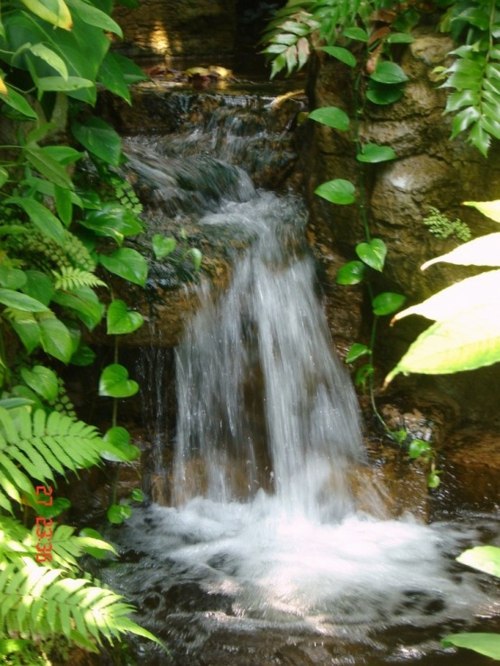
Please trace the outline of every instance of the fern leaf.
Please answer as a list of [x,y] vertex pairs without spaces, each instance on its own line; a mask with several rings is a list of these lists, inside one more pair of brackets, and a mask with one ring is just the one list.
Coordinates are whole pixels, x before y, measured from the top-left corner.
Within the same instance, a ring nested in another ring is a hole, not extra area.
[[105,282],[100,279],[93,273],[77,267],[71,267],[65,266],[60,268],[60,271],[52,271],[55,278],[55,289],[60,290],[67,291],[75,288],[88,287],[107,286]]

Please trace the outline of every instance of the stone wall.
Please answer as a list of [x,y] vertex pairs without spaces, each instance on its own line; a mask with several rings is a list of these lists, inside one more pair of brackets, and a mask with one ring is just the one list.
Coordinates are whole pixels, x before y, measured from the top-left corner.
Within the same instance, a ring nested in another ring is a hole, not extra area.
[[[471,208],[460,204],[467,200],[491,200],[500,197],[500,154],[497,143],[492,146],[487,160],[462,137],[450,141],[451,117],[443,114],[447,95],[436,80],[435,66],[446,64],[447,53],[454,47],[448,36],[421,32],[403,53],[400,63],[409,78],[403,99],[387,107],[368,104],[360,129],[361,141],[393,146],[397,160],[381,164],[365,166],[366,202],[370,217],[372,235],[383,239],[389,248],[383,275],[377,277],[376,290],[390,290],[406,294],[408,305],[419,301],[460,277],[460,269],[441,263],[423,272],[419,268],[426,260],[450,250],[460,242],[455,239],[440,240],[432,235],[422,221],[433,205],[453,219],[459,218],[468,223],[474,236],[498,230],[498,226]],[[349,260],[357,258],[354,251],[356,244],[364,240],[363,227],[355,206],[334,206],[314,195],[314,190],[320,183],[336,178],[345,178],[358,183],[360,165],[356,162],[352,140],[344,134],[311,122],[306,130],[303,172],[307,174],[306,191],[312,213],[311,231],[326,267],[330,290],[345,289],[352,298],[359,298],[364,288],[332,286],[338,265],[321,248],[335,248]],[[456,374],[451,380],[439,378],[422,382],[433,391],[435,386],[454,396],[463,412],[478,408],[477,415],[492,407],[492,396],[500,385],[500,375],[496,369]],[[311,108],[334,105],[343,108],[353,117],[353,102],[348,68],[322,54],[317,58],[310,88]],[[411,341],[425,326],[425,322],[413,316],[391,328],[382,321],[379,330],[377,358],[384,372],[395,364]],[[487,371],[487,389],[482,389]]]

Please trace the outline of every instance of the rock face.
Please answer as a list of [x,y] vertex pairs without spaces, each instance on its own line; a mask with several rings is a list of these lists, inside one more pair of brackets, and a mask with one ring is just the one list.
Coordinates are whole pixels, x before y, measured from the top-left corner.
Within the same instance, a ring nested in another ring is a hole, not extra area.
[[234,50],[236,22],[236,13],[235,0],[161,0],[142,0],[139,7],[135,9],[117,7],[113,15],[124,30],[124,41],[121,46],[129,55],[147,57],[162,56],[166,58],[185,56],[205,56],[213,54],[224,55],[232,54]]
[[[418,32],[401,58],[401,66],[409,78],[403,97],[398,103],[379,107],[368,102],[359,129],[360,141],[392,146],[398,157],[389,163],[361,166],[355,159],[353,137],[311,122],[306,140],[313,143],[306,151],[304,171],[310,174],[306,187],[312,215],[311,231],[323,247],[336,248],[351,259],[356,259],[354,246],[365,239],[362,221],[355,205],[335,206],[314,195],[314,190],[320,183],[336,178],[346,178],[360,186],[360,178],[364,179],[366,208],[368,212],[372,237],[382,238],[389,249],[384,273],[375,277],[375,293],[384,290],[395,291],[406,295],[408,305],[419,301],[464,275],[455,267],[439,264],[422,273],[419,268],[426,260],[450,250],[460,242],[456,239],[438,240],[422,222],[433,206],[453,220],[458,217],[469,225],[473,237],[497,230],[497,225],[470,208],[460,205],[465,200],[490,200],[498,198],[500,179],[500,153],[493,144],[487,160],[461,137],[450,142],[451,120],[444,112],[446,93],[436,81],[435,66],[450,64],[445,60],[452,44],[447,36]],[[340,106],[353,118],[355,114],[350,75],[345,66],[322,54],[318,58],[310,91],[312,106]],[[392,328],[380,321],[377,361],[387,370],[394,366],[410,342],[422,328],[422,322],[410,317]],[[452,383],[439,379],[439,388],[451,393],[466,413],[475,408],[453,376]],[[476,406],[486,397],[485,409],[491,408],[490,390],[480,390],[483,383],[481,371],[466,374],[478,390]],[[358,298],[363,287],[346,287],[347,291]]]

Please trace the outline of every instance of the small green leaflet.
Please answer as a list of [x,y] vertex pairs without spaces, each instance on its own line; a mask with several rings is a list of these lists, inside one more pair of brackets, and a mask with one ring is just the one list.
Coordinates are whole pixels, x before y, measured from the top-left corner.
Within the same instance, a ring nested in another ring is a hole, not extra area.
[[372,303],[372,309],[374,314],[380,316],[391,314],[400,308],[404,304],[406,297],[402,294],[390,292],[383,292],[374,297]]
[[123,366],[119,364],[111,364],[104,369],[99,380],[99,395],[115,398],[124,398],[133,396],[139,391],[139,384],[133,380],[129,379],[128,370]]
[[108,430],[104,437],[104,442],[109,446],[109,450],[106,450],[101,454],[104,459],[113,462],[135,461],[140,455],[140,450],[137,446],[130,444],[130,434],[124,427],[116,426]]
[[391,160],[396,158],[396,152],[389,146],[384,146],[371,143],[367,143],[362,146],[361,151],[356,155],[356,159],[361,162],[368,163],[378,163]]
[[364,242],[357,245],[355,249],[358,256],[365,264],[376,270],[381,272],[383,269],[387,252],[387,248],[384,242],[380,239],[375,238],[368,242]]
[[335,179],[321,184],[316,189],[314,193],[332,203],[343,205],[351,204],[355,202],[355,187],[350,181],[343,179]]
[[370,77],[374,82],[391,85],[398,84],[408,81],[408,77],[400,66],[393,62],[381,60],[380,59],[374,71]]
[[354,285],[360,283],[364,279],[365,265],[359,261],[351,261],[344,265],[337,271],[336,282],[342,285]]
[[154,234],[152,238],[152,246],[154,255],[157,260],[160,260],[165,257],[172,253],[175,249],[177,244],[176,239],[172,237],[166,237],[160,234]]
[[342,131],[346,131],[349,127],[350,121],[348,116],[342,109],[332,106],[330,107],[321,107],[312,111],[308,116],[309,120],[314,120],[329,127]]
[[320,49],[338,60],[351,67],[354,67],[356,64],[356,59],[352,52],[345,48],[336,46],[325,46]]
[[144,286],[146,282],[148,270],[148,265],[146,259],[138,252],[131,248],[121,248],[108,255],[99,254],[99,262],[109,271],[131,282],[140,286]]
[[112,335],[129,334],[141,327],[144,322],[143,316],[139,313],[128,309],[126,303],[122,300],[116,299],[111,302],[108,308],[107,317],[107,334]]

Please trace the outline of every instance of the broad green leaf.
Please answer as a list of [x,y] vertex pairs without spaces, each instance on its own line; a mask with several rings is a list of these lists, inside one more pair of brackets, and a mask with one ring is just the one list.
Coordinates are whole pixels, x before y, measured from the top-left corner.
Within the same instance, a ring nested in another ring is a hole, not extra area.
[[52,280],[47,274],[37,270],[32,270],[30,269],[25,272],[27,280],[26,284],[21,289],[25,294],[39,301],[45,305],[49,305],[55,292],[54,286]]
[[31,297],[13,290],[0,288],[0,303],[8,307],[27,312],[49,312],[48,308],[41,302]]
[[20,0],[32,13],[56,27],[66,30],[71,30],[73,23],[71,14],[64,0]]
[[72,221],[73,210],[73,206],[71,194],[72,194],[70,189],[61,187],[59,185],[55,185],[54,195],[57,214],[67,228]]
[[500,198],[499,200],[478,202],[476,201],[468,201],[462,203],[465,205],[474,207],[478,210],[484,215],[496,222],[500,222]]
[[111,544],[104,540],[101,534],[97,531],[91,528],[85,527],[79,533],[78,540],[85,553],[86,553],[98,559],[103,559],[109,556],[109,554],[118,555],[115,549]]
[[69,165],[74,163],[84,157],[84,153],[80,152],[69,146],[63,145],[45,145],[43,149],[44,154],[49,156],[61,165]]
[[68,79],[68,72],[66,64],[60,56],[51,49],[41,42],[33,45],[28,45],[28,50],[33,54],[44,60],[48,64],[60,74],[63,79]]
[[371,102],[378,105],[389,105],[399,100],[403,95],[403,90],[402,86],[392,85],[379,83],[370,79],[366,94],[367,99]]
[[368,242],[364,242],[357,245],[355,249],[357,255],[365,264],[378,271],[382,271],[383,269],[387,252],[387,248],[385,244],[381,239],[375,238]]
[[145,496],[141,489],[135,488],[131,492],[130,496],[131,500],[135,502],[140,503],[145,501]]
[[25,147],[24,152],[28,160],[37,171],[49,181],[63,188],[72,189],[73,185],[71,179],[63,166],[53,158],[51,154],[46,148],[37,146],[36,144],[30,144]]
[[40,327],[41,337],[41,345],[45,352],[64,363],[68,363],[73,353],[73,342],[68,328],[59,320],[54,316],[44,316],[43,314],[38,316],[38,322]]
[[144,319],[141,313],[129,310],[125,302],[119,299],[114,299],[108,307],[107,318],[107,333],[110,335],[116,335],[132,333],[143,325]]
[[332,203],[343,205],[351,204],[355,202],[355,187],[350,181],[343,179],[335,179],[321,184],[316,189],[314,193]]
[[95,84],[90,79],[82,78],[84,77],[71,76],[64,78],[57,76],[47,76],[43,77],[39,77],[37,81],[37,86],[39,93],[48,92],[72,92],[87,88],[94,88]]
[[329,127],[342,131],[346,131],[349,127],[350,121],[348,115],[341,109],[337,107],[321,107],[312,111],[308,116],[309,119],[314,120]]
[[32,222],[42,233],[61,245],[63,244],[66,238],[66,234],[64,228],[61,223],[48,208],[34,199],[29,197],[24,198],[20,197],[10,197],[5,203],[18,206],[24,210]]
[[118,166],[120,162],[122,146],[120,137],[114,129],[102,119],[95,117],[91,117],[84,123],[80,123],[75,121],[72,125],[72,132],[76,139],[90,152],[113,166]]
[[117,243],[121,245],[125,237],[133,236],[143,231],[143,224],[133,212],[126,208],[116,203],[104,203],[99,210],[90,210],[80,222],[85,227],[91,229],[99,236],[114,238]]
[[58,379],[56,373],[50,369],[40,365],[35,365],[32,369],[26,368],[21,368],[21,375],[24,381],[30,388],[47,401],[53,401],[57,398],[59,391]]
[[0,286],[3,287],[14,290],[22,288],[27,282],[27,276],[25,272],[19,269],[11,268],[0,264]]
[[8,318],[11,326],[18,336],[25,348],[30,353],[39,346],[41,334],[39,325],[33,313],[29,312],[10,309]]
[[99,261],[107,270],[131,282],[140,286],[144,286],[147,278],[148,266],[146,259],[140,253],[133,249],[129,248],[121,248],[108,255],[99,254]]
[[108,52],[100,68],[98,81],[110,91],[123,99],[129,104],[131,104],[131,97],[129,89],[129,85],[125,78],[119,62],[114,53]]
[[105,368],[101,374],[99,382],[99,395],[117,398],[124,398],[133,396],[139,391],[139,385],[133,380],[129,379],[128,370],[123,366],[119,364],[111,364]]
[[436,470],[431,470],[428,474],[426,479],[427,487],[431,489],[435,489],[439,487],[441,482],[439,474],[440,474],[440,472]]
[[88,345],[84,343],[80,343],[79,347],[73,354],[70,360],[70,364],[78,366],[83,367],[91,365],[95,362],[96,358],[96,354]]
[[354,343],[350,348],[346,356],[345,361],[348,363],[352,363],[364,355],[368,355],[372,353],[370,349],[367,345],[360,343]]
[[374,314],[380,316],[392,314],[402,306],[406,299],[404,295],[398,293],[388,292],[383,292],[374,297],[372,303],[372,309]]
[[448,253],[435,258],[424,263],[420,268],[423,270],[436,263],[443,262],[459,265],[489,266],[494,267],[500,267],[500,232],[485,235],[463,244]]
[[396,152],[390,147],[369,143],[362,145],[361,152],[356,155],[356,159],[361,162],[368,163],[377,163],[391,160],[396,158]]
[[28,101],[26,97],[16,91],[7,83],[6,86],[8,93],[0,97],[0,101],[3,102],[23,115],[32,120],[37,120],[38,118],[37,114]]
[[124,427],[116,426],[108,430],[103,439],[110,448],[101,454],[104,459],[113,462],[128,462],[138,459],[140,455],[140,449],[130,443],[130,434]]
[[400,66],[393,62],[381,60],[379,60],[374,72],[373,72],[370,77],[374,82],[390,85],[399,84],[408,81],[408,77]]
[[73,310],[80,320],[91,330],[101,321],[105,308],[98,298],[94,291],[89,287],[84,286],[66,291],[56,293],[53,299],[55,303]]
[[9,172],[2,166],[0,166],[0,189],[6,183],[9,178]]
[[351,67],[355,67],[357,62],[355,57],[352,52],[345,48],[336,46],[325,46],[320,49],[338,60]]
[[395,321],[412,314],[419,315],[435,321],[440,321],[454,317],[462,310],[481,304],[493,303],[495,300],[500,308],[500,270],[492,270],[462,280],[438,292],[422,302],[405,309],[394,316]]
[[387,43],[402,44],[400,43],[406,44],[414,42],[414,37],[410,33],[404,32],[392,32],[387,36],[386,41]]
[[354,381],[356,386],[361,387],[364,389],[368,380],[374,373],[374,367],[372,363],[367,363],[358,368],[355,374]]
[[72,13],[77,15],[82,19],[84,23],[100,28],[105,31],[114,33],[120,37],[124,36],[123,35],[121,28],[108,14],[89,3],[79,0],[67,0],[67,3]]
[[357,27],[351,27],[344,29],[342,34],[346,37],[358,41],[367,42],[369,38],[368,33],[364,29]]
[[489,303],[461,311],[455,317],[433,324],[417,338],[397,365],[386,377],[385,384],[388,384],[398,373],[444,374],[473,369],[493,364],[500,360],[500,311],[497,303]]
[[125,82],[129,85],[142,81],[148,80],[149,78],[145,73],[134,61],[127,57],[113,51],[111,54],[114,61],[121,69]]
[[131,516],[132,510],[128,505],[120,504],[112,504],[107,511],[107,518],[110,523],[115,524],[121,524],[127,519]]
[[481,571],[500,578],[500,547],[492,546],[486,545],[488,546],[480,546],[469,549],[465,551],[455,559],[459,562]]
[[430,445],[427,441],[419,439],[413,439],[409,445],[408,454],[410,459],[416,459],[428,456],[432,449]]
[[466,648],[496,660],[500,660],[500,634],[488,633],[472,632],[470,633],[461,633],[451,634],[442,639],[442,643],[445,647],[451,645],[457,647]]
[[166,256],[170,254],[175,250],[177,243],[175,238],[171,237],[166,237],[162,235],[158,234],[154,234],[152,238],[152,246],[154,255],[156,259],[160,260]]
[[354,285],[360,283],[364,279],[365,265],[359,261],[351,261],[344,265],[337,271],[336,280],[337,283],[343,285]]

